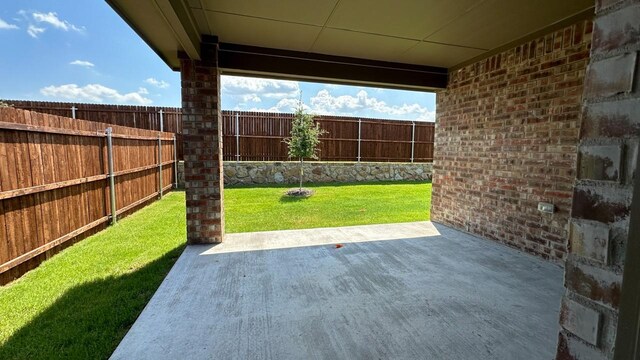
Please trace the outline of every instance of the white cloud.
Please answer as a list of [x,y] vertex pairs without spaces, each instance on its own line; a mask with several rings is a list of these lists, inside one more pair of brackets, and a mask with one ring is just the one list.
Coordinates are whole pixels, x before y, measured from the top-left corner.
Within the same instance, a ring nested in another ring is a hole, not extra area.
[[423,113],[422,113],[414,120],[419,121],[435,122],[436,118],[436,112],[434,111],[427,111]]
[[435,121],[435,111],[431,111],[417,103],[397,105],[389,105],[385,102],[374,97],[370,97],[366,90],[361,90],[354,96],[349,95],[333,96],[326,88],[319,91],[316,95],[310,98],[311,110],[319,114],[330,114],[355,115],[359,111],[368,110],[381,116],[392,118],[396,117],[411,118],[421,121]]
[[0,18],[0,30],[6,30],[17,29],[20,28],[16,25],[7,23],[7,22]]
[[[321,115],[364,116],[394,119],[405,119],[419,121],[435,121],[435,113],[419,103],[404,103],[391,105],[379,98],[388,94],[383,90],[359,87],[355,95],[332,95],[336,91],[344,92],[344,86],[325,83],[315,96],[311,96],[303,107],[309,112]],[[234,102],[236,110],[244,110],[274,112],[291,112],[297,110],[300,93],[300,84],[296,81],[280,80],[231,76],[221,76],[221,93]]]
[[60,99],[65,99],[79,101],[85,101],[102,103],[102,102],[125,103],[132,103],[146,105],[153,103],[151,99],[144,97],[145,93],[140,91],[122,94],[116,90],[99,84],[91,84],[81,87],[75,84],[64,84],[66,85],[44,87],[40,91],[43,95]]
[[139,87],[138,92],[140,94],[146,95],[150,93],[149,92],[146,88],[142,87]]
[[243,103],[252,102],[261,102],[263,97],[272,99],[297,98],[300,90],[298,81],[280,80],[230,76],[223,76],[221,80],[221,90],[226,96],[230,96],[235,98]]
[[[299,106],[299,100],[294,98],[284,98],[279,100],[275,105],[269,108],[256,108],[256,107],[249,109],[249,111],[272,112],[295,112]],[[315,112],[307,105],[303,103],[303,109],[308,112],[313,112],[311,113],[320,114]]]
[[[303,103],[303,108],[307,111],[315,114],[322,115],[361,116],[366,113],[368,117],[372,113],[377,117],[394,119],[397,118],[408,119],[418,121],[435,121],[435,111],[431,111],[417,103],[397,105],[389,105],[385,102],[374,97],[370,97],[366,90],[360,90],[355,96],[347,95],[334,96],[326,89],[322,89],[314,96],[310,97],[310,105]],[[267,108],[260,108],[254,107],[249,110],[253,111],[276,112],[294,112],[299,106],[297,98],[283,98],[277,102],[274,106]]]
[[310,101],[313,108],[322,113],[325,113],[331,110],[339,112],[348,112],[364,108],[366,106],[365,101],[361,101],[366,95],[366,91],[361,90],[356,97],[348,95],[334,96],[326,89],[321,89],[315,96],[310,98]]
[[44,28],[38,27],[34,25],[29,25],[27,31],[27,32],[31,37],[36,38],[40,35],[39,34],[43,33],[45,30]]
[[72,31],[82,32],[84,29],[84,27],[78,27],[72,24],[65,20],[58,19],[57,13],[53,12],[43,13],[38,12],[34,12],[32,15],[35,21],[42,23],[46,23],[50,25],[55,28],[65,31],[74,30]]
[[75,60],[69,63],[71,65],[75,65],[88,68],[91,68],[95,66],[94,64],[88,61],[80,60]]
[[145,80],[145,82],[156,87],[164,89],[169,87],[169,83],[166,82],[162,80],[158,80],[154,78],[149,78]]
[[245,103],[249,102],[253,102],[257,103],[258,102],[262,102],[262,99],[256,94],[246,94],[241,96],[242,102]]

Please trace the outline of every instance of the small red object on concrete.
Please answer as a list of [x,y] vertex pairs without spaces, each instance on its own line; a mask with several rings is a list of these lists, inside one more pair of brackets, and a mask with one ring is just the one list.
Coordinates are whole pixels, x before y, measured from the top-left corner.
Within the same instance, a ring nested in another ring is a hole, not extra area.
[[343,245],[341,244],[336,244],[335,247],[336,248],[338,249],[343,247]]

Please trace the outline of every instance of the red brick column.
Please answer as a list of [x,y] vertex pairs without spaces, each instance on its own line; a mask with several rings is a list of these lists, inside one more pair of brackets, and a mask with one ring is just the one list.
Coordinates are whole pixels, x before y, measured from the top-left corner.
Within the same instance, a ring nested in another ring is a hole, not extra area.
[[189,59],[181,59],[182,115],[184,129],[183,136],[185,167],[185,180],[187,215],[187,240],[188,244],[217,243],[222,242],[224,235],[224,226],[222,152],[222,130],[220,100],[220,73],[218,67],[218,43],[203,43],[202,48],[202,60],[198,61]]
[[590,63],[586,73],[577,180],[574,188],[569,241],[569,253],[565,268],[565,282],[566,292],[562,302],[560,322],[562,327],[559,337],[557,359],[612,359],[614,351],[620,301],[622,276],[629,226],[629,221],[640,132],[640,101],[638,61],[640,46],[640,5],[637,1],[599,0],[597,4]]

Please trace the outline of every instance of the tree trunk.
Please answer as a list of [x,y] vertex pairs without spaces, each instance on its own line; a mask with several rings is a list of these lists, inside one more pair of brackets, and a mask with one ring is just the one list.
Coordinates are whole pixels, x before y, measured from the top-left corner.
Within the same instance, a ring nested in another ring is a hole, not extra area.
[[299,179],[299,188],[300,192],[302,192],[303,178],[303,159],[301,156],[300,161]]

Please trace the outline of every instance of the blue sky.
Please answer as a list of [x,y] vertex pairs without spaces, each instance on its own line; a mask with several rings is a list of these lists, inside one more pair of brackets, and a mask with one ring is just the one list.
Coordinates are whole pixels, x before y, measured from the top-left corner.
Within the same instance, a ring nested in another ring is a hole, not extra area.
[[[0,59],[0,99],[8,99],[167,106],[180,107],[180,74],[171,70],[129,27],[103,0],[85,1],[61,0],[57,1],[33,0],[12,1],[2,0],[0,11],[0,47],[4,50]],[[414,120],[433,121],[435,116],[435,95],[431,93],[265,79],[222,76],[222,108],[227,109],[291,112],[301,95],[306,108],[312,113]]]

